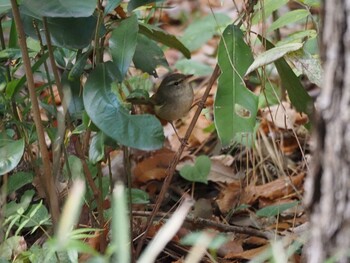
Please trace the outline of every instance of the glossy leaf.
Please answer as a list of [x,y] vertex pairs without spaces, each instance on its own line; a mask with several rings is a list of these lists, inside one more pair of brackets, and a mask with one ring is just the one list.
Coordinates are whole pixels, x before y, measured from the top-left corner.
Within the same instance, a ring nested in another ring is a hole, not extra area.
[[104,158],[104,136],[102,132],[97,132],[93,137],[90,144],[89,151],[89,159],[92,164],[95,164],[100,161]]
[[128,69],[134,55],[137,43],[138,24],[136,15],[132,15],[132,16],[124,20],[120,23],[118,27],[113,30],[109,41],[109,45],[111,50],[113,61],[118,68],[120,73],[122,77],[124,77]]
[[199,182],[207,184],[207,178],[209,174],[211,167],[211,161],[209,157],[205,156],[200,156],[198,157],[197,157],[194,165],[192,166],[188,164],[184,165],[181,169],[180,171],[180,175],[187,180],[193,182]]
[[16,140],[9,139],[5,137],[1,136],[0,141],[0,176],[5,174],[9,172],[15,168],[18,164],[23,156],[25,143],[24,144],[24,139]]
[[69,0],[25,0],[21,3],[26,9],[39,17],[87,17],[92,15],[96,7],[96,0],[73,1]]
[[295,10],[288,12],[279,18],[271,24],[267,31],[268,32],[272,32],[272,31],[287,25],[289,25],[305,18],[310,15],[310,12],[308,10],[302,9],[297,9],[299,10]]
[[218,63],[222,72],[218,81],[218,89],[216,95],[214,106],[215,125],[220,139],[224,147],[227,146],[234,141],[244,143],[241,136],[245,136],[253,133],[255,128],[258,101],[258,97],[246,88],[243,78],[244,74],[253,60],[250,48],[244,41],[242,32],[236,25],[230,25],[225,30],[219,45],[218,54]]
[[139,27],[139,32],[147,37],[163,44],[171,48],[174,48],[180,51],[186,58],[190,58],[191,54],[187,47],[183,45],[183,44],[178,38],[173,35],[171,35],[168,33],[157,27],[151,25],[141,24],[140,22]]
[[10,176],[9,177],[7,187],[7,193],[10,194],[16,191],[22,187],[27,184],[32,183],[33,179],[33,174],[28,172],[19,172],[15,173]]
[[83,94],[84,103],[86,111],[93,122],[100,129],[107,135],[119,143],[127,146],[147,150],[151,150],[161,148],[164,140],[163,128],[158,120],[155,116],[146,114],[144,115],[130,115],[128,111],[121,105],[116,96],[111,90],[113,83],[116,79],[116,69],[113,63],[109,62],[103,64],[99,64],[91,73],[86,83]]
[[72,18],[52,18],[48,19],[48,25],[51,35],[53,44],[59,46],[66,48],[77,49],[81,49],[87,47],[91,42],[94,36],[97,20],[96,16],[88,16],[90,17]]
[[139,33],[137,40],[137,44],[133,60],[135,67],[154,76],[154,77],[158,77],[156,70],[155,70],[157,66],[163,66],[167,67],[168,65],[163,52],[161,48],[157,44],[157,43],[145,36]]
[[61,77],[61,81],[63,88],[64,96],[65,100],[68,105],[68,110],[72,118],[81,118],[84,110],[83,99],[82,100],[81,88],[80,79],[78,78],[70,80],[68,78],[68,73],[64,72]]
[[[300,112],[304,112],[310,116],[314,110],[314,105],[312,99],[305,89],[301,83],[299,79],[295,74],[292,69],[285,60],[284,58],[280,58],[274,62],[281,79],[282,83],[286,89],[288,93],[289,98],[294,107]],[[266,39],[264,39],[267,49],[270,49],[274,47],[274,45]],[[259,35],[260,40],[263,39]]]
[[128,4],[127,10],[129,11],[127,12],[130,12],[135,9],[141,6],[142,6],[153,3],[158,2],[162,2],[165,0],[130,0]]
[[301,43],[290,43],[282,46],[275,47],[268,50],[260,54],[259,55],[250,66],[245,74],[246,75],[260,67],[268,64],[273,62],[282,57],[288,53],[294,51],[299,50],[304,45]]

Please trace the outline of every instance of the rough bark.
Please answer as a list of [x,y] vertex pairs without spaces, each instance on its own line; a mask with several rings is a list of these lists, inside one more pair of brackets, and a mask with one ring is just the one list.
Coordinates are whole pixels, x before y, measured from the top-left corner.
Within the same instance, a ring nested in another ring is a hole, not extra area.
[[310,210],[310,238],[306,250],[307,262],[322,262],[334,256],[336,262],[350,262],[350,106],[350,0],[325,0],[322,30],[322,53],[324,64],[324,85],[319,99],[317,103],[318,113],[315,129],[315,147],[312,170],[305,184],[306,195],[305,200]]

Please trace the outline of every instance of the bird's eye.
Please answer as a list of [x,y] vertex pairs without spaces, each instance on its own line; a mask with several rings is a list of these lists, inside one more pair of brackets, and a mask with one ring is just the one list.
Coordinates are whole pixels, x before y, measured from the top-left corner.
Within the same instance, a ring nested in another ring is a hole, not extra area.
[[180,83],[177,81],[173,83],[175,84],[173,85],[177,85],[176,86]]

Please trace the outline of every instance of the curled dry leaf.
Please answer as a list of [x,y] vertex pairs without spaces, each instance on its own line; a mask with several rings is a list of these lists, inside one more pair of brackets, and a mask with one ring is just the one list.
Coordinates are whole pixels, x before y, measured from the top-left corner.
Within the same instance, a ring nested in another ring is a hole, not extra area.
[[283,197],[288,195],[295,191],[294,189],[300,189],[303,183],[304,178],[306,173],[297,174],[299,175],[288,177],[285,176],[266,184],[257,186],[255,185],[250,185],[245,188],[241,200],[241,204],[252,204],[260,198],[275,199]]
[[282,104],[270,106],[270,107],[261,110],[261,112],[262,118],[267,120],[267,121],[271,123],[278,128],[283,129],[291,129],[296,125],[300,125],[304,124],[308,122],[308,118],[306,114],[300,113],[299,113],[293,108],[289,102],[282,102]]
[[161,149],[148,158],[137,164],[133,172],[135,177],[135,182],[141,183],[145,183],[151,180],[160,180],[164,179],[166,175],[166,171],[170,165],[174,158],[175,153],[169,150],[165,149]]

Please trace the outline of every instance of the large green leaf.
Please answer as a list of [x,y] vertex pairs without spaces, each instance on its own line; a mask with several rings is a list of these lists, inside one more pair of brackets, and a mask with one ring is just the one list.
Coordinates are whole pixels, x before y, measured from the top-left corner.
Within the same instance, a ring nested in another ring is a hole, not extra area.
[[119,26],[112,31],[111,37],[109,41],[109,45],[111,50],[113,61],[116,65],[121,73],[122,77],[124,77],[128,69],[134,55],[137,43],[138,29],[138,23],[136,14],[122,21]]
[[74,1],[70,0],[25,0],[21,3],[28,11],[40,17],[87,17],[92,15],[95,9],[96,5],[96,0],[78,0]]
[[154,76],[154,77],[158,77],[155,68],[160,65],[167,67],[168,65],[163,52],[156,42],[143,35],[139,34],[137,40],[137,45],[133,59],[135,67]]
[[[49,18],[47,19],[48,27],[50,32],[53,45],[73,49],[81,49],[87,47],[91,42],[94,36],[97,20],[97,16],[90,16],[88,17],[80,17],[76,18],[72,17],[63,17]],[[25,33],[34,39],[38,39],[36,30],[33,26],[33,20],[37,24],[44,44],[46,44],[46,38],[45,36],[41,18],[38,19],[30,15],[25,14],[25,12],[21,12],[21,17],[24,27]],[[104,32],[104,28],[105,27],[101,26],[100,32]]]
[[107,135],[121,144],[131,147],[147,150],[157,149],[162,147],[164,139],[163,129],[160,123],[156,117],[152,115],[130,115],[128,111],[121,105],[116,96],[111,90],[111,88],[116,78],[115,75],[117,70],[112,62],[107,62],[96,67],[90,75],[86,83],[83,94],[85,108],[92,121]]
[[[302,85],[300,80],[295,74],[284,58],[280,58],[274,62],[281,79],[283,85],[286,89],[288,93],[289,98],[294,107],[300,112],[304,112],[310,116],[314,112],[314,107],[313,100]],[[271,49],[275,47],[271,42],[266,39],[264,39],[267,49]],[[262,40],[261,36],[258,37]]]
[[186,58],[190,58],[191,54],[187,47],[183,45],[183,43],[177,39],[174,35],[170,35],[170,34],[157,27],[151,25],[143,24],[139,23],[139,32],[144,35],[171,48],[174,48],[180,51]]
[[88,16],[90,17],[70,18],[52,18],[48,19],[48,25],[50,33],[51,33],[52,41],[55,45],[67,48],[77,49],[81,49],[87,47],[91,42],[93,38],[95,32],[97,20],[96,16]]
[[244,41],[242,32],[236,25],[230,25],[225,30],[219,45],[218,54],[218,63],[222,72],[218,81],[218,89],[216,95],[214,107],[215,123],[218,134],[223,146],[227,146],[234,141],[243,142],[241,136],[248,134],[253,133],[255,127],[258,101],[258,97],[246,88],[243,78],[246,71],[253,60],[250,48]]
[[1,136],[0,141],[0,175],[3,175],[9,172],[15,168],[20,161],[23,155],[24,151],[24,146],[25,144],[23,139],[17,140],[12,140],[5,137],[7,136]]

